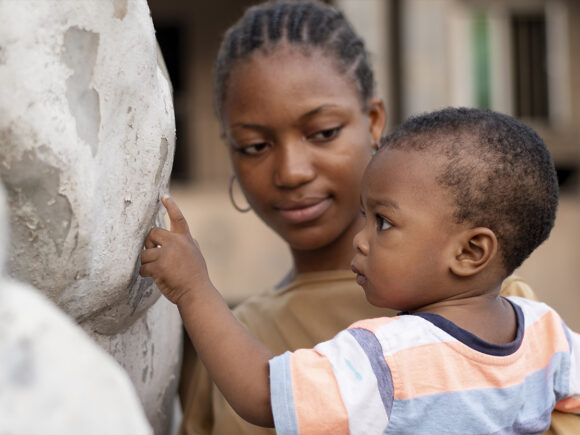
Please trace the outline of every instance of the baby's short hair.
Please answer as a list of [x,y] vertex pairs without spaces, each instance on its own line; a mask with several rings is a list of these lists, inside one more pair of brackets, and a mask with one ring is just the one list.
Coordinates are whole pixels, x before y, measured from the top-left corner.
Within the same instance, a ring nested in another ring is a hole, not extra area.
[[467,222],[491,229],[498,239],[499,249],[507,274],[512,273],[549,235],[554,224],[558,202],[558,185],[556,173],[552,159],[545,143],[535,131],[520,121],[510,116],[487,110],[464,108],[447,108],[442,110],[413,117],[404,122],[389,135],[383,139],[381,148],[432,153],[446,157],[447,161],[436,180],[451,193],[457,207],[454,215],[457,223]]

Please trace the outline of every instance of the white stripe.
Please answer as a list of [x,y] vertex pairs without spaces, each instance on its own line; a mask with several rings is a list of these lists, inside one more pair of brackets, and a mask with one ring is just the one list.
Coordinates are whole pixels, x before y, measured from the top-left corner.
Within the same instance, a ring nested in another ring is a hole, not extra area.
[[507,298],[516,303],[522,310],[524,314],[526,325],[525,323],[525,327],[528,328],[542,318],[547,312],[551,310],[549,306],[543,303],[531,300],[516,296],[511,296]]
[[388,422],[388,418],[378,390],[377,381],[367,356],[354,337],[346,331],[342,331],[334,339],[320,344],[315,347],[317,351],[326,356],[332,365],[342,398],[348,414],[349,422],[349,430],[351,434],[359,434],[366,435],[383,433]]
[[403,350],[424,345],[445,343],[457,340],[441,329],[430,327],[431,323],[421,317],[409,315],[407,316],[402,316],[378,328],[376,335],[383,349],[388,349],[387,355],[391,355]]
[[572,348],[571,355],[571,360],[570,362],[571,366],[569,388],[570,388],[569,393],[572,397],[573,396],[580,398],[580,335],[572,331],[568,330]]

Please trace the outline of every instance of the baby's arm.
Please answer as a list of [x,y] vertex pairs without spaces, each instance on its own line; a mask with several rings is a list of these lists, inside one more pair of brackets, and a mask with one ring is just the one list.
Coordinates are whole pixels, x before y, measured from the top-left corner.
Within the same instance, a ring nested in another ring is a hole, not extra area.
[[569,374],[564,378],[568,380],[567,390],[568,397],[557,402],[555,408],[556,410],[580,415],[580,335],[564,326],[567,331],[567,336],[570,346],[570,351]]
[[197,243],[190,234],[187,223],[176,203],[167,195],[161,199],[167,210],[172,229],[153,228],[147,236],[141,257],[142,263],[140,274],[147,277],[153,277],[161,291],[169,300],[177,305],[187,331],[201,359],[207,368],[215,383],[238,414],[251,423],[263,426],[273,427],[273,420],[270,399],[269,370],[268,361],[274,356],[267,348],[255,339],[238,323],[220,294],[210,281],[205,261]]

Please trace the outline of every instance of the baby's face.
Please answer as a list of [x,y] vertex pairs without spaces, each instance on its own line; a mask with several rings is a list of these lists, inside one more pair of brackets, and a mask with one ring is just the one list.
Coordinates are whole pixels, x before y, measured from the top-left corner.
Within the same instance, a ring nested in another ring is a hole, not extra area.
[[436,180],[441,161],[425,153],[385,149],[380,151],[370,163],[364,175],[361,194],[361,209],[366,218],[364,228],[354,237],[355,256],[352,262],[353,269],[357,275],[357,282],[364,288],[367,298],[373,305],[401,310],[413,310],[445,297],[445,277],[449,272],[447,260],[451,244],[459,229],[453,218],[454,204],[448,193]]

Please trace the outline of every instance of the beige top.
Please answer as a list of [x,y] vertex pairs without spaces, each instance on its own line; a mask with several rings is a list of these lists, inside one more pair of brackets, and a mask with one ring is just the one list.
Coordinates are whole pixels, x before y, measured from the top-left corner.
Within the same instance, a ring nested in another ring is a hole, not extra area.
[[[311,348],[318,343],[332,338],[341,330],[361,319],[394,315],[396,311],[372,306],[368,303],[362,290],[351,271],[339,270],[298,275],[295,280],[282,289],[272,289],[248,299],[234,310],[235,315],[253,335],[277,354],[302,348]],[[249,424],[236,414],[210,379],[204,366],[196,361],[192,349],[186,349],[184,357],[184,368],[181,387],[184,416],[180,431],[181,435],[206,434],[236,435],[241,434],[255,435],[266,434],[275,435],[274,429],[266,429]],[[580,417],[554,412],[551,434],[563,434],[580,433]],[[503,284],[501,294],[505,296],[514,295],[538,300],[529,286],[518,277],[510,276]]]

